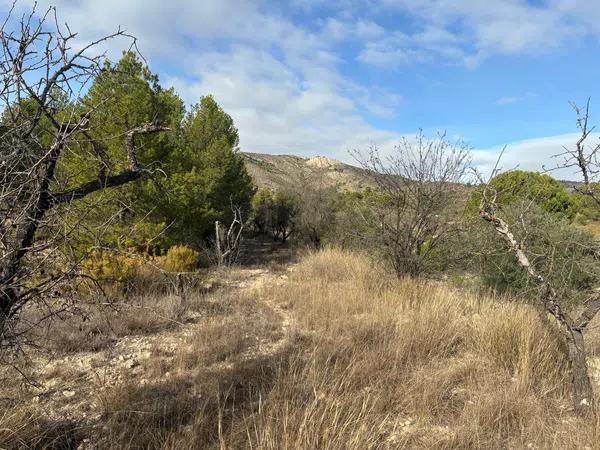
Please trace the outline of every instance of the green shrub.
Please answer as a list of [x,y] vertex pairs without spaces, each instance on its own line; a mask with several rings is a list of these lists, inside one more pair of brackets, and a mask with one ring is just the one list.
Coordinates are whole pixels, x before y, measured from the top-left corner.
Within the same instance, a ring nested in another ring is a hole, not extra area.
[[268,188],[260,188],[254,195],[251,202],[252,218],[253,226],[258,233],[263,234],[267,231],[272,221],[274,202],[274,194],[272,190]]
[[[600,222],[600,208],[597,202],[593,198],[593,197],[584,193],[585,189],[583,186],[580,191],[575,191],[573,195],[580,202],[580,207],[575,221],[580,224],[593,224],[596,222]],[[600,183],[595,182],[590,184],[589,188],[597,197],[600,193]]]
[[[553,214],[549,214],[538,208],[529,211],[517,206],[502,210],[503,218],[508,222],[517,240],[522,243],[522,247],[536,271],[549,280],[562,298],[568,301],[581,301],[600,281],[600,265],[597,260],[600,253],[600,245],[593,235],[572,225],[565,219]],[[474,266],[479,268],[484,285],[499,292],[507,292],[527,297],[537,296],[537,286],[517,263],[513,252],[507,249],[504,243],[489,224],[481,222],[479,234],[475,232],[462,241],[462,247],[469,246],[472,252],[476,256],[473,260]]]
[[[533,203],[546,212],[559,214],[571,220],[577,213],[580,208],[581,201],[579,197],[569,193],[561,182],[545,174],[519,170],[514,170],[497,175],[490,181],[490,185],[497,193],[496,204],[501,207],[510,206],[525,200]],[[476,192],[472,195],[468,208],[475,211],[479,206],[482,192]]]

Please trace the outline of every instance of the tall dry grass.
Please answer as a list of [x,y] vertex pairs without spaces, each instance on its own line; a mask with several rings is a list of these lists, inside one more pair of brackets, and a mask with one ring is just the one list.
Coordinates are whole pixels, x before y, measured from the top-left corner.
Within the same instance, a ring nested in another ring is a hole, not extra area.
[[[597,422],[577,419],[571,414],[566,366],[561,346],[551,327],[529,306],[459,291],[437,283],[410,280],[398,281],[364,256],[333,249],[307,255],[282,285],[265,285],[250,297],[236,299],[217,312],[186,342],[168,369],[172,374],[145,385],[127,384],[101,394],[102,426],[94,430],[99,448],[224,449],[394,449],[399,448],[468,449],[501,449],[510,448],[567,449],[600,448]],[[286,345],[266,354],[251,351],[257,341],[281,339],[277,315],[265,305],[277,305],[293,317]],[[0,439],[4,422],[0,417]]]
[[531,307],[490,298],[485,298],[423,281],[396,281],[369,260],[358,255],[337,250],[328,250],[308,256],[297,268],[289,283],[264,293],[274,301],[289,301],[306,336],[304,352],[296,352],[289,364],[279,372],[272,390],[261,401],[260,409],[244,420],[245,433],[239,432],[226,443],[226,447],[262,449],[485,448],[596,448],[596,424],[575,420],[568,410],[569,400],[567,373],[560,343],[552,330]]

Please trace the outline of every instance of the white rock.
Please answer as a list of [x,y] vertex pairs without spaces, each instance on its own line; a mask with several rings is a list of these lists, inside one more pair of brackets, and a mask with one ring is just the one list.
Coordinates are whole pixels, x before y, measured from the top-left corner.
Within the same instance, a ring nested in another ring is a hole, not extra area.
[[139,365],[139,364],[140,363],[135,360],[129,360],[125,363],[125,367],[130,369],[135,367]]
[[340,161],[333,159],[321,156],[317,156],[309,159],[305,162],[309,166],[324,169],[338,169],[342,167],[342,165]]

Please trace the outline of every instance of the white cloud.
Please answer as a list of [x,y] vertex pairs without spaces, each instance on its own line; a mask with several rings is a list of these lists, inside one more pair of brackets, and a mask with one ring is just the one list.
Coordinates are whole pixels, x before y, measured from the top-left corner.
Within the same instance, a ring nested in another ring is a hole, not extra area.
[[[119,24],[138,37],[140,48],[153,67],[160,65],[162,84],[174,86],[187,103],[194,103],[203,95],[211,93],[233,118],[240,131],[241,145],[244,150],[266,152],[327,153],[345,159],[347,149],[388,141],[395,137],[394,133],[380,131],[369,125],[363,117],[364,112],[391,118],[401,99],[400,95],[375,86],[363,86],[342,75],[338,68],[339,60],[335,53],[333,37],[357,39],[376,38],[383,34],[383,28],[368,19],[349,20],[343,17],[330,21],[321,29],[311,31],[276,13],[266,11],[266,2],[250,0],[204,0],[200,2],[173,0],[168,3],[158,0],[107,0],[100,2],[93,0],[54,0],[61,20],[67,21],[73,30],[82,30],[81,39],[86,41],[114,30]],[[41,8],[46,7],[50,0],[41,0]],[[116,45],[111,55],[118,55]]]
[[373,21],[363,19],[359,19],[355,21],[337,18],[330,18],[326,21],[322,32],[323,38],[335,41],[352,40],[375,39],[383,37],[386,33],[385,29]]
[[497,99],[495,103],[500,106],[516,103],[522,100],[521,97],[515,96],[505,96],[498,99]]
[[499,98],[494,103],[499,106],[504,106],[512,104],[519,103],[533,99],[538,97],[537,93],[533,91],[528,91],[520,95],[511,95],[503,96]]
[[382,68],[397,68],[401,66],[420,59],[418,54],[412,53],[408,50],[390,45],[385,42],[368,43],[366,47],[359,55],[357,59],[361,62]]
[[[565,152],[565,148],[572,149],[580,135],[574,133],[519,141],[507,144],[498,167],[503,170],[519,169],[533,171],[546,172],[556,178],[566,180],[580,180],[581,176],[576,167],[564,168],[565,162],[564,158],[559,156]],[[473,150],[473,164],[484,174],[488,175],[493,169],[504,147],[496,147],[489,149]],[[588,139],[589,143],[598,142],[600,134],[592,134]]]
[[447,61],[464,60],[466,56],[460,46],[461,41],[459,37],[438,26],[429,25],[417,33],[409,34],[399,31],[388,33],[384,37],[366,42],[357,59],[364,63],[384,68],[397,68],[404,65],[422,63],[430,63],[438,61]]
[[387,59],[392,67],[400,54],[418,53],[421,57],[411,61],[419,62],[432,59],[463,63],[469,67],[474,67],[487,57],[496,54],[544,53],[563,45],[568,39],[600,35],[600,26],[594,18],[600,13],[600,3],[575,0],[553,0],[535,5],[524,0],[506,0],[487,2],[476,0],[381,0],[381,6],[399,14],[405,14],[421,31],[411,32],[401,40],[385,37],[369,42],[360,61],[380,65]]
[[[206,92],[214,94],[217,100],[233,117],[240,131],[241,143],[245,150],[259,152],[303,154],[307,156],[325,152],[337,158],[348,159],[347,150],[376,143],[380,145],[398,137],[393,133],[378,131],[369,126],[361,117],[357,110],[360,102],[350,100],[352,95],[345,95],[336,88],[336,74],[330,74],[331,80],[324,79],[311,71],[296,73],[264,51],[259,51],[246,47],[238,47],[229,55],[204,55],[203,62],[193,69],[200,80],[195,84],[176,78],[167,80],[187,99],[193,99]],[[350,84],[345,87],[354,93],[361,94],[361,88]],[[257,62],[261,70],[243,70]]]

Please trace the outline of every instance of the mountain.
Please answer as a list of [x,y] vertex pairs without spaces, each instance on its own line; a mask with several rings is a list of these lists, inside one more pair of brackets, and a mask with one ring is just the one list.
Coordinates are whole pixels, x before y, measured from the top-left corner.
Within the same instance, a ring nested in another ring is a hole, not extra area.
[[242,153],[247,170],[258,187],[268,187],[275,190],[283,188],[292,182],[297,183],[306,180],[318,180],[328,186],[335,187],[341,190],[352,191],[360,190],[368,186],[374,185],[366,170],[329,158],[321,156],[306,158],[290,155],[275,155],[255,153]]

